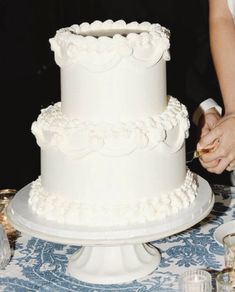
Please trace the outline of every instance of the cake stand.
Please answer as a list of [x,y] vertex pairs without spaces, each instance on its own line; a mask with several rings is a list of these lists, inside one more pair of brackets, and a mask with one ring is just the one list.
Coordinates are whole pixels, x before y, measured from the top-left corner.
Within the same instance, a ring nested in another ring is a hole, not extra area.
[[71,257],[68,264],[67,273],[72,276],[82,281],[98,284],[114,284],[128,282],[144,277],[154,271],[158,266],[160,262],[160,254],[157,248],[148,243],[180,232],[196,224],[209,214],[214,204],[214,197],[208,182],[199,176],[197,176],[199,187],[198,196],[194,202],[188,209],[182,210],[179,214],[170,216],[165,220],[125,227],[112,227],[102,228],[66,225],[57,223],[43,219],[31,212],[28,203],[30,184],[26,186],[17,193],[7,208],[7,214],[9,222],[17,229],[22,232],[45,240],[65,244],[80,245],[83,247]]

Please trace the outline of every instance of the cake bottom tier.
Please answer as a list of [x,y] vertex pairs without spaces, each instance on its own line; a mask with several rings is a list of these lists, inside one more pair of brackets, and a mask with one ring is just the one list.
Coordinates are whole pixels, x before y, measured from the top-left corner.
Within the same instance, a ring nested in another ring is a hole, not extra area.
[[183,184],[179,187],[171,191],[164,193],[156,193],[155,197],[148,197],[143,194],[142,198],[128,200],[128,198],[121,203],[115,203],[115,199],[107,204],[101,200],[97,203],[86,201],[68,200],[66,196],[62,197],[56,194],[45,191],[41,183],[40,177],[35,181],[33,182],[30,194],[29,204],[31,207],[33,212],[45,219],[55,221],[59,223],[80,226],[121,226],[133,224],[139,224],[158,220],[162,220],[168,216],[179,213],[183,209],[189,207],[195,199],[197,194],[197,183],[193,173],[188,170]]

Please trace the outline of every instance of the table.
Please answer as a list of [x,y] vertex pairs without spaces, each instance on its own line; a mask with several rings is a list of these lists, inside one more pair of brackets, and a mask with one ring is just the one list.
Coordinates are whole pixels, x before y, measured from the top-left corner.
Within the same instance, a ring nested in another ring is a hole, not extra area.
[[211,272],[213,277],[223,266],[223,248],[213,239],[213,234],[217,227],[224,223],[235,219],[235,187],[224,186],[220,185],[214,185],[213,190],[215,194],[215,204],[211,214],[200,223],[185,231],[170,237],[153,242],[161,252],[162,256],[160,267],[153,273],[147,277],[130,283],[119,285],[95,285],[82,282],[70,277],[65,274],[68,259],[79,247],[52,243],[22,234],[16,241],[14,254],[12,260],[5,270],[0,270],[0,291],[8,292],[43,291],[61,292],[68,291],[91,292],[117,292],[121,291],[130,292],[171,292],[178,291],[177,286],[177,277],[188,269],[200,268]]

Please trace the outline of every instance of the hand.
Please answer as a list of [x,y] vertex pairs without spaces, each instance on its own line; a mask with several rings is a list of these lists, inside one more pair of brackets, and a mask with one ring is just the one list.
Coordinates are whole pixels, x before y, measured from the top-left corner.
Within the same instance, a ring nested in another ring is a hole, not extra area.
[[[208,134],[216,125],[221,118],[221,116],[220,116],[215,108],[212,108],[207,111],[206,112],[206,113],[202,115],[199,121],[199,125],[201,133],[200,134],[200,138]],[[200,139],[199,142],[200,144]]]
[[201,129],[200,137],[199,141],[197,145],[197,150],[200,154],[201,159],[199,159],[201,165],[209,171],[210,171],[210,168],[215,167],[218,165],[219,161],[218,159],[204,163],[203,158],[206,156],[204,155],[213,151],[217,145],[215,145],[215,141],[218,142],[218,140],[212,140],[207,143],[203,143],[202,137],[206,137],[210,131],[214,128],[221,118],[221,116],[220,116],[215,108],[211,108],[200,118],[199,123],[200,131]]
[[[200,138],[197,146],[197,150],[200,152],[203,150],[210,150],[208,151],[204,151],[204,153],[209,153],[209,152],[213,151],[216,146],[215,141],[211,141],[211,143],[201,145],[202,141],[202,137],[204,137],[214,128],[221,118],[216,109],[215,108],[211,108],[200,118],[199,123],[200,131],[201,129]],[[208,169],[212,167],[216,167],[218,165],[219,161],[220,160],[216,160],[206,163],[202,160],[205,154],[200,154],[201,157],[200,162],[204,168]]]
[[206,147],[215,141],[219,141],[219,142],[215,150],[212,152],[204,154],[200,157],[200,161],[203,167],[204,167],[210,172],[221,174],[226,168],[229,172],[235,168],[235,115],[229,114],[231,115],[226,115],[220,119],[213,129],[206,135],[202,136],[198,144],[198,151]]

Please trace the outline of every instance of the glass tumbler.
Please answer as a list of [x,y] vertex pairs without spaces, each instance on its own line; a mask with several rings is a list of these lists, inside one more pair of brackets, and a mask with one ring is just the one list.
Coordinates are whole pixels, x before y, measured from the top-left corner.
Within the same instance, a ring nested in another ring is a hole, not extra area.
[[9,242],[4,229],[2,225],[0,223],[0,269],[5,268],[8,263],[9,263],[11,256],[11,251]]
[[234,268],[235,266],[235,233],[234,233],[226,235],[223,239],[223,243],[225,255],[225,267],[228,268]]
[[199,270],[191,270],[187,271],[180,276],[179,279],[179,291],[182,292],[211,292],[212,290],[212,278],[210,274],[206,271],[197,269]]
[[216,291],[219,292],[235,292],[235,270],[232,268],[227,268],[218,273],[218,274],[216,278]]
[[9,203],[14,196],[16,192],[16,190],[14,189],[0,189],[0,223],[4,228],[6,233],[9,235],[15,231],[13,227],[10,224],[7,219],[7,217],[5,213],[7,207]]

